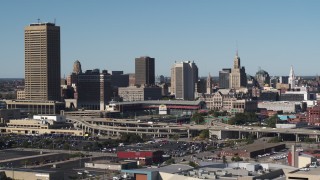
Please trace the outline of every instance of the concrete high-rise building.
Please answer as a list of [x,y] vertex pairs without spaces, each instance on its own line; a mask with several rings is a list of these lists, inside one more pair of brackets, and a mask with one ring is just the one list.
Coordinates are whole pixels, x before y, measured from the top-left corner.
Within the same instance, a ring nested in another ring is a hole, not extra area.
[[25,96],[27,100],[38,100],[43,101],[52,100],[59,101],[61,100],[60,79],[60,39],[60,27],[52,23],[34,23],[36,24],[31,24],[24,29],[25,37]]
[[135,84],[138,85],[154,85],[155,83],[155,59],[147,56],[143,56],[145,57],[136,58],[135,61]]
[[96,69],[92,70],[88,70],[84,73],[78,75],[78,85],[77,89],[78,93],[78,107],[81,108],[93,110],[103,110],[105,109],[105,105],[111,100],[112,93],[110,75],[106,70],[102,70],[101,74],[99,69]]
[[289,75],[288,84],[289,84],[291,89],[295,87],[296,85],[295,80],[295,76],[294,71],[292,65],[290,71]]
[[123,71],[112,71],[112,75],[110,76],[111,84],[113,88],[124,87],[128,87],[129,85],[129,74],[123,74]]
[[240,61],[240,57],[238,55],[238,51],[234,59],[234,65],[232,70],[231,71],[229,79],[229,88],[234,89],[238,89],[242,87],[246,87],[247,83],[247,79],[244,67],[241,67]]
[[136,74],[132,73],[127,74],[129,75],[129,86],[134,86],[135,84],[135,75]]
[[198,79],[198,68],[194,62],[187,61],[183,61],[185,62],[175,63],[173,66],[171,70],[171,93],[174,94],[177,99],[190,100],[194,100],[195,90],[195,83],[197,83]]
[[289,76],[280,76],[279,79],[279,83],[286,84],[290,83],[289,82]]
[[221,70],[223,71],[219,71],[219,87],[222,89],[228,89],[229,87],[229,81],[231,70],[231,69],[224,68],[224,69]]

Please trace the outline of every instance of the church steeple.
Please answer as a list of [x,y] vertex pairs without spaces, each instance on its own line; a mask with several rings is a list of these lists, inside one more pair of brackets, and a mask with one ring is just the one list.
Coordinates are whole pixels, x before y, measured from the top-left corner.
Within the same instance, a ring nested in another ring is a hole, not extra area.
[[293,67],[292,65],[290,70],[288,82],[290,86],[290,88],[294,88],[296,86],[295,83],[295,76],[293,68]]
[[210,73],[209,74],[207,78],[207,87],[206,85],[207,89],[206,93],[208,94],[212,94],[212,79]]

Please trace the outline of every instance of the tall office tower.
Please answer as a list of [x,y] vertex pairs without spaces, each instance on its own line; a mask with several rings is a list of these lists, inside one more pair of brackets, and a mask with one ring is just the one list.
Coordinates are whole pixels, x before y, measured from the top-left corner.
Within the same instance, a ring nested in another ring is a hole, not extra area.
[[200,94],[206,93],[207,91],[207,84],[206,84],[207,82],[205,78],[199,78],[197,82],[195,84],[195,91],[196,97],[195,97],[196,99],[199,95]]
[[111,82],[111,86],[116,89],[116,88],[121,87],[128,87],[129,85],[129,74],[123,74],[123,71],[112,71],[112,75],[110,77]]
[[190,100],[194,100],[195,90],[195,83],[197,83],[198,77],[198,68],[194,62],[187,61],[183,61],[185,62],[175,63],[173,66],[171,70],[171,93],[175,95],[176,99]]
[[145,57],[136,58],[135,61],[135,84],[138,85],[154,85],[155,83],[155,59],[147,56],[143,56]]
[[223,71],[219,71],[219,88],[224,89],[228,89],[229,87],[229,81],[231,70],[230,68],[225,68],[223,69],[221,70]]
[[77,74],[81,74],[82,72],[81,64],[77,59],[74,63],[73,68],[73,73]]
[[296,86],[295,81],[295,76],[294,71],[292,65],[290,71],[289,76],[288,83],[290,86],[290,88],[294,88]]
[[82,70],[80,61],[76,60],[73,65],[73,72],[69,75],[67,77],[67,85],[70,86],[77,86],[78,79],[78,75],[81,74],[82,74]]
[[234,59],[234,66],[232,70],[231,70],[229,82],[229,88],[236,89],[238,89],[242,87],[246,87],[247,83],[246,73],[245,72],[245,68],[243,67],[241,67],[240,61],[240,57],[238,55],[238,51]]
[[105,70],[100,73],[100,69],[95,69],[93,70],[88,70],[84,73],[78,75],[78,85],[77,89],[78,93],[78,107],[81,108],[92,110],[104,110],[105,108],[105,104],[107,104],[111,99],[112,93],[110,79],[110,74]]
[[288,84],[289,83],[288,79],[289,81],[289,76],[280,76],[279,79],[279,83],[286,84]]
[[31,24],[24,29],[25,31],[25,95],[27,100],[39,100],[43,101],[52,100],[59,101],[61,100],[60,79],[60,27],[52,23],[34,23],[36,24]]

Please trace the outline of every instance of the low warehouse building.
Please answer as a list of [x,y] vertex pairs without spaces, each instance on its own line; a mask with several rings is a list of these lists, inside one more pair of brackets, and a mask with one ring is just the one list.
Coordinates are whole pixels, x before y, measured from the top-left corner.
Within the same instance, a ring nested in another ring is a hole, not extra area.
[[262,155],[268,153],[281,151],[281,150],[285,149],[285,144],[273,143],[264,143],[260,144],[252,144],[245,146],[240,147],[237,149],[227,149],[220,152],[221,156],[238,156],[248,158],[254,158],[258,156],[258,155]]
[[88,168],[94,168],[99,169],[112,170],[119,171],[129,169],[133,169],[138,167],[137,165],[137,161],[132,161],[128,160],[116,162],[112,161],[102,160],[98,160],[100,161],[97,161],[85,163],[85,167]]

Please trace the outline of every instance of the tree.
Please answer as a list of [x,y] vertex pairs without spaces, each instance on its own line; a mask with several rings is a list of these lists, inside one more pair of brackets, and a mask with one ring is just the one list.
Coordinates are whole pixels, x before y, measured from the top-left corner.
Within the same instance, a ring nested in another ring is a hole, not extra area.
[[172,159],[169,159],[166,161],[165,162],[166,165],[175,164],[175,159],[171,158]]
[[222,111],[224,112],[212,110],[208,112],[210,113],[208,114],[211,114],[215,117],[222,116],[226,116],[227,115],[227,111]]
[[202,124],[204,121],[204,117],[199,113],[197,112],[192,115],[191,120],[198,124]]
[[247,112],[243,113],[236,113],[235,116],[231,118],[228,122],[228,124],[235,125],[233,124],[239,125],[246,124],[248,122],[257,122],[258,120],[257,115],[254,113],[250,112]]
[[246,138],[246,143],[249,144],[255,143],[254,142],[254,135],[250,134],[249,135],[247,139]]
[[209,137],[209,130],[207,129],[203,130],[199,133],[201,134],[198,136],[202,139],[208,139]]
[[271,117],[266,120],[266,123],[268,127],[275,128],[278,121],[278,117],[279,116],[275,115]]
[[180,135],[178,134],[174,134],[172,138],[176,141],[180,138]]
[[199,167],[197,166],[199,165],[192,161],[189,161],[189,166],[191,166],[195,168]]
[[234,117],[233,117],[229,120],[229,124],[233,125],[235,124],[239,125],[247,123],[246,122],[247,117],[246,116],[244,113],[236,113]]
[[274,137],[270,139],[269,139],[268,143],[276,143],[281,142],[281,139],[278,137]]
[[222,156],[222,160],[225,165],[227,162],[226,156],[224,156],[226,155]]
[[136,134],[130,133],[126,134],[128,133],[122,133],[120,139],[121,142],[132,143],[144,142],[143,141],[143,140],[140,136]]
[[316,140],[315,138],[309,138],[307,137],[303,139],[303,142],[309,143],[313,143],[317,141]]
[[243,161],[243,159],[238,156],[235,156],[231,158],[231,161],[236,162]]

